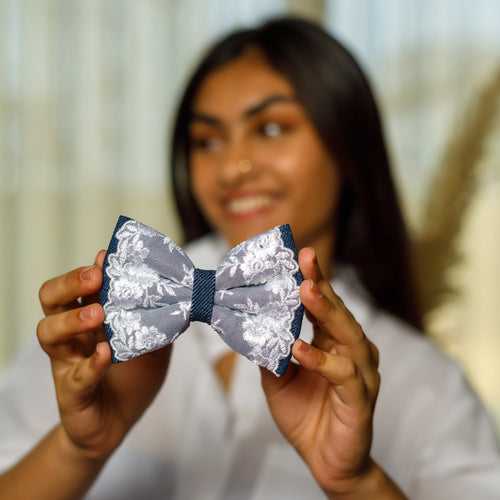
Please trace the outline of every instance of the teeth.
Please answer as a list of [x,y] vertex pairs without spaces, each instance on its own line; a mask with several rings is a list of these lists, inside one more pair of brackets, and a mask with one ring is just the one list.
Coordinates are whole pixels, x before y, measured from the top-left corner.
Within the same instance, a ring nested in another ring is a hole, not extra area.
[[227,208],[230,212],[237,213],[242,213],[251,211],[266,206],[270,205],[272,201],[271,197],[267,196],[251,196],[253,197],[248,197],[236,199],[231,201],[227,204]]

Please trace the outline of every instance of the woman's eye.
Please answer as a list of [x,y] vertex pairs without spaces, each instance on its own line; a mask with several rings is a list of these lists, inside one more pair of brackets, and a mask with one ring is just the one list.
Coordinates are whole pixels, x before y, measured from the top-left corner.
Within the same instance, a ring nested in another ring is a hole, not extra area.
[[210,151],[216,150],[220,146],[220,141],[215,138],[191,138],[190,143],[192,149],[198,149]]
[[274,122],[266,122],[268,123],[264,123],[259,129],[259,132],[266,137],[276,137],[282,134],[285,130],[283,126],[278,123]]

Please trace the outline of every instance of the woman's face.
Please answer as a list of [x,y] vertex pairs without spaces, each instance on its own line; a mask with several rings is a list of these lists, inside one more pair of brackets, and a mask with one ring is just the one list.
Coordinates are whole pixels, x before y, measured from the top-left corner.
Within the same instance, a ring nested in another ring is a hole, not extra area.
[[339,188],[339,175],[333,160],[322,144],[316,131],[302,106],[294,96],[294,90],[289,82],[270,67],[256,50],[249,50],[243,55],[209,74],[200,87],[193,104],[193,119],[190,125],[190,161],[192,190],[205,217],[231,246],[280,224],[290,223],[298,247],[315,244],[318,239],[332,238],[334,212],[337,204]]

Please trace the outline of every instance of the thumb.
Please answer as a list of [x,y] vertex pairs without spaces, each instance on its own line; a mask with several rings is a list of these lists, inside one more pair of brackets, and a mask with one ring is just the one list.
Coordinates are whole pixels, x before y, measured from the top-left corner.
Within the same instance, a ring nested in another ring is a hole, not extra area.
[[295,376],[299,368],[297,364],[290,362],[284,374],[279,377],[267,369],[259,366],[261,377],[261,385],[267,398],[270,399],[280,392],[283,388],[287,386]]
[[105,256],[106,254],[106,250],[102,249],[98,251],[98,252],[95,259],[95,263],[102,271]]

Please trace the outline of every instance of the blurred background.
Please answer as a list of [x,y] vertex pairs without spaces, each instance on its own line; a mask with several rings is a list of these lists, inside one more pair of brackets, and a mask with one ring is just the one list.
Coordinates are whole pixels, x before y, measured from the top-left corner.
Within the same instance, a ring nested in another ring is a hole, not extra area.
[[[25,343],[34,342],[36,325],[42,315],[37,293],[43,281],[72,268],[92,263],[98,249],[107,247],[117,216],[123,213],[150,225],[182,242],[166,173],[170,125],[182,85],[201,52],[216,37],[237,26],[250,25],[270,16],[289,13],[317,20],[351,48],[369,74],[381,106],[402,203],[413,234],[422,287],[430,303],[425,323],[432,340],[462,363],[470,379],[500,426],[500,2],[493,0],[306,0],[0,0],[0,376]],[[446,293],[436,293],[436,275],[443,286]]]

